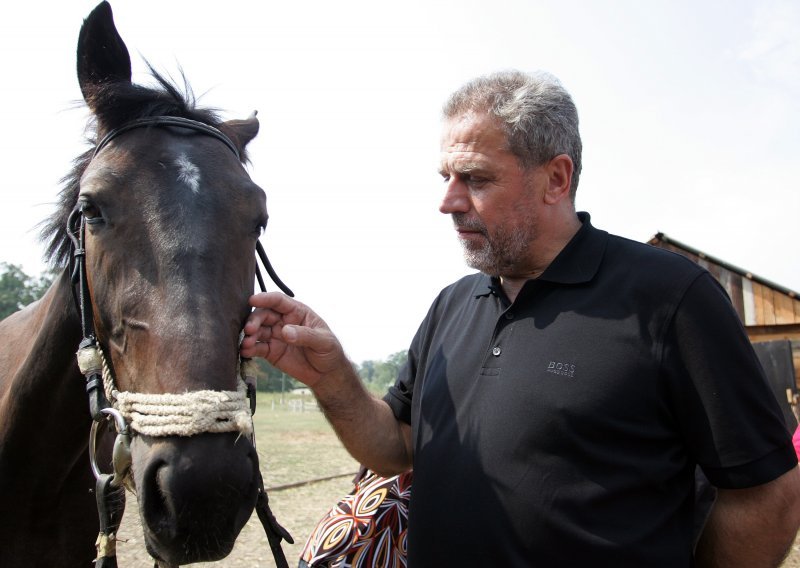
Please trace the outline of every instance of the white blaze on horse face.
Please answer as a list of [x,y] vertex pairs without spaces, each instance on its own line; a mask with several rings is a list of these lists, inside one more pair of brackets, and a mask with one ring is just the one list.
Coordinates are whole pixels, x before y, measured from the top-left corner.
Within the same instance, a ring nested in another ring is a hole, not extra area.
[[178,168],[178,181],[184,183],[195,193],[199,193],[200,177],[200,169],[194,164],[193,164],[186,154],[181,154],[176,160],[176,165]]

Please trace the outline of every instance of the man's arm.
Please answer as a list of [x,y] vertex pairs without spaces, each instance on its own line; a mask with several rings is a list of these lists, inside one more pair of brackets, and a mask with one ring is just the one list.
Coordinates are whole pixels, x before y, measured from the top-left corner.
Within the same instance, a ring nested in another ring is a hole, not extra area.
[[241,351],[243,357],[261,356],[274,366],[310,387],[323,411],[346,448],[356,460],[381,475],[389,475],[408,470],[411,466],[411,428],[407,424],[397,421],[388,405],[366,391],[352,364],[345,355],[341,345],[324,321],[307,306],[280,293],[262,293],[251,297],[251,304],[256,308],[245,323]]
[[796,467],[775,480],[755,487],[743,489],[719,489],[716,502],[697,546],[696,553],[697,566],[704,568],[774,568],[780,565],[796,536],[800,522],[800,470]]

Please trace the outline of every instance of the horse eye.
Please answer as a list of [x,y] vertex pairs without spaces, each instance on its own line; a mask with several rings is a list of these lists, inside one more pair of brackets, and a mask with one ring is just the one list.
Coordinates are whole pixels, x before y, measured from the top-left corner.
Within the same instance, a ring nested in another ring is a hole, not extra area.
[[102,215],[98,207],[94,204],[89,201],[82,200],[79,204],[79,208],[82,214],[88,222],[98,222],[102,221]]

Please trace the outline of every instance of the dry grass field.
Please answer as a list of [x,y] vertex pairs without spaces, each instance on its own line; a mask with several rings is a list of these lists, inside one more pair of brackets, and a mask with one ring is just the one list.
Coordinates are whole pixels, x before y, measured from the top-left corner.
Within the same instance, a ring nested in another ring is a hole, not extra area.
[[[317,522],[338,499],[350,490],[352,475],[357,469],[357,464],[343,449],[321,413],[312,409],[311,398],[280,404],[279,396],[261,395],[255,417],[258,451],[266,487],[279,487],[307,480],[342,474],[335,479],[284,489],[269,491],[271,507],[278,520],[294,536],[295,544],[283,546],[290,566],[295,566],[305,540]],[[208,568],[273,568],[275,564],[260,523],[255,513],[243,530],[231,555],[223,561],[191,565]],[[129,495],[127,508],[119,536],[118,559],[120,568],[153,568],[153,563],[145,551],[134,498]],[[800,538],[795,544],[782,568],[800,568]]]

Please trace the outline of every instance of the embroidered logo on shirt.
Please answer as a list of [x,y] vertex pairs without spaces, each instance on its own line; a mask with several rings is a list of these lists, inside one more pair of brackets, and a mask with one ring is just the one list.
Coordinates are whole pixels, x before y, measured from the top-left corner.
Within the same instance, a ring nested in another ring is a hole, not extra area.
[[562,362],[550,361],[546,370],[546,371],[554,374],[561,375],[569,377],[573,377],[575,372],[575,365],[570,363]]

